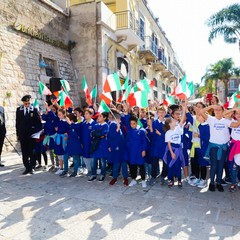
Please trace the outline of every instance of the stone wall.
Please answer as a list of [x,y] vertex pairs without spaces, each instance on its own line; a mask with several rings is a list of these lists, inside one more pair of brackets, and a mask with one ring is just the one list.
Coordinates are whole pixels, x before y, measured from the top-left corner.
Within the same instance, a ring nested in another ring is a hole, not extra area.
[[[78,82],[78,89],[81,89],[82,76],[86,76],[88,85],[90,92],[97,83],[99,92],[102,88],[102,77],[101,70],[102,50],[102,38],[100,26],[96,23],[100,18],[100,3],[91,2],[93,3],[88,3],[76,5],[71,7],[71,13],[70,24],[69,37],[77,43],[72,53],[73,62],[75,70],[77,74]],[[84,103],[84,93],[81,93],[81,99]]]
[[[62,49],[13,29],[14,23],[23,25],[30,28],[39,30],[51,39],[61,41],[67,45],[69,40],[68,35],[69,19],[65,16],[59,13],[37,0],[2,0],[0,6],[0,64],[0,105],[5,105],[7,133],[9,139],[14,145],[16,144],[15,127],[15,113],[16,109],[21,103],[21,97],[26,94],[30,94],[35,98],[40,99],[40,106],[46,98],[38,94],[38,83],[40,75],[46,75],[45,69],[39,67],[39,60],[40,54],[45,57],[56,61],[57,68],[59,76],[69,81],[72,89],[70,94],[77,106],[79,104],[78,91],[76,91],[75,79],[73,67],[70,55],[68,50]],[[12,148],[6,140],[6,150],[12,151]]]

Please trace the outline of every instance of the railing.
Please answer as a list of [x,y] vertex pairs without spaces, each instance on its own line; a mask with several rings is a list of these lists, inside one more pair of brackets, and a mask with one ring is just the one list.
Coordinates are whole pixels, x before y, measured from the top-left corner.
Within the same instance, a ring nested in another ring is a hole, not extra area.
[[158,60],[162,62],[163,64],[167,66],[167,59],[164,53],[160,47],[158,50]]
[[128,29],[132,29],[138,36],[139,34],[139,26],[135,18],[129,10],[128,11],[124,11],[118,12],[115,13],[116,17],[116,28],[117,30]]
[[148,50],[150,50],[157,58],[158,56],[158,45],[154,42],[150,36],[148,36],[144,38],[144,40],[145,44],[140,48],[141,51]]

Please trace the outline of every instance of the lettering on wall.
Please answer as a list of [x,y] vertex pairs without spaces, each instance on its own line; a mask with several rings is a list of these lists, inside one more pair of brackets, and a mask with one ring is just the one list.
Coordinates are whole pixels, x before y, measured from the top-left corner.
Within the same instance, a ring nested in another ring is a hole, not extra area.
[[24,24],[20,24],[15,22],[13,25],[13,29],[17,31],[21,32],[27,35],[35,38],[42,41],[52,45],[59,48],[66,50],[68,50],[68,45],[67,45],[63,42],[59,40],[55,40],[50,38],[50,37],[39,30],[34,28],[25,26]]

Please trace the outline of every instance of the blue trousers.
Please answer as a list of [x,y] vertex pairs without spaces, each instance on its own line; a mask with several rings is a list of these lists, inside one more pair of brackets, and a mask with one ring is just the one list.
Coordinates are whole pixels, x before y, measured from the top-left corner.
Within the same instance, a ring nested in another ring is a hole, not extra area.
[[[92,161],[91,166],[92,172],[92,176],[96,176],[97,174],[96,169],[97,171],[97,164],[98,158],[93,158]],[[101,166],[101,175],[105,177],[106,173],[106,159],[104,158],[100,158]]]
[[[79,155],[73,155],[74,169],[74,173],[77,174],[79,166],[80,166],[81,156]],[[65,154],[64,157],[64,171],[67,172],[68,172],[68,164],[69,154]]]
[[222,153],[221,159],[219,161],[217,157],[218,147],[212,147],[210,150],[210,161],[211,165],[210,172],[210,176],[211,184],[214,184],[215,180],[215,176],[216,176],[217,184],[221,184],[221,182],[223,171],[224,163],[226,159],[227,155],[227,150],[223,150]]
[[121,162],[114,162],[113,165],[113,178],[117,178],[119,174],[120,166],[122,169],[122,174],[124,178],[128,178],[128,174],[127,163],[126,161],[122,161],[124,162],[119,163]]

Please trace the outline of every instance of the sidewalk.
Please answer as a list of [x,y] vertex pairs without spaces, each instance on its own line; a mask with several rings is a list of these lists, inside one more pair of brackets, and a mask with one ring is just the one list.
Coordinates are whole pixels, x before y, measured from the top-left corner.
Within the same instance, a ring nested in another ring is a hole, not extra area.
[[158,183],[151,188],[148,192],[144,192],[140,184],[132,188],[123,186],[121,178],[114,186],[109,186],[109,176],[103,183],[97,182],[87,182],[87,178],[82,176],[75,178],[62,178],[52,173],[40,171],[33,175],[20,175],[24,170],[19,155],[11,153],[2,157],[5,167],[0,169],[0,239],[60,239],[97,240],[101,239],[114,240],[126,240],[179,239],[179,240],[190,239],[202,240],[209,239],[240,239],[240,189],[235,193],[228,192],[228,187],[224,187],[225,193],[209,192],[205,189],[200,189],[184,184],[182,190],[175,186],[171,189]]

